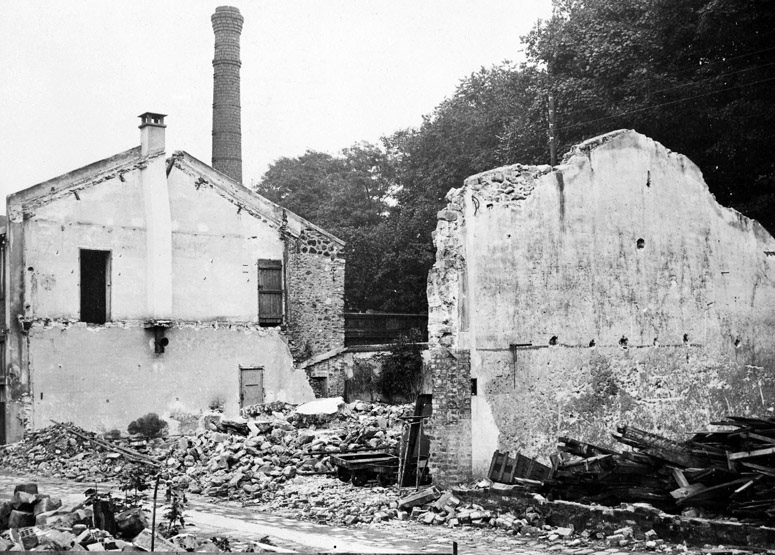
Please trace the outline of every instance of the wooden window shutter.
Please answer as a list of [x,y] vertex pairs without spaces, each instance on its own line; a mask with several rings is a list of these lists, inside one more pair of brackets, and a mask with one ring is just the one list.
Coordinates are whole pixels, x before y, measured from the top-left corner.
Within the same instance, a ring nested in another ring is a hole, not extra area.
[[258,304],[259,324],[272,326],[282,324],[283,320],[283,286],[282,263],[278,260],[270,260],[260,259],[258,262]]

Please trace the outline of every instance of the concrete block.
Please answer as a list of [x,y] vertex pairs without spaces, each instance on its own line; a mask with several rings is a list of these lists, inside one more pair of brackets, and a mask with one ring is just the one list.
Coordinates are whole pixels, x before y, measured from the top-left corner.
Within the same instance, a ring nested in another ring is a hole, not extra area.
[[123,539],[131,540],[138,536],[146,527],[145,517],[140,509],[131,509],[118,514],[115,517],[118,535]]
[[47,495],[43,496],[40,496],[34,506],[33,512],[36,516],[42,513],[53,511],[60,508],[62,505],[62,501],[57,498],[53,498]]
[[36,495],[39,493],[37,483],[25,483],[16,485],[14,490],[14,494],[18,492],[24,492],[29,494]]
[[18,540],[21,544],[25,551],[29,551],[38,546],[39,540],[35,532],[34,528],[30,527],[20,528],[18,531]]
[[20,511],[31,512],[33,507],[37,500],[37,494],[33,494],[20,490],[15,492],[14,492],[12,500],[13,508]]
[[69,550],[75,542],[76,536],[70,532],[53,529],[45,529],[39,535],[39,544],[48,548],[53,551]]
[[12,510],[9,516],[8,523],[8,527],[12,529],[16,529],[34,526],[36,522],[35,516],[30,512],[25,512],[16,510]]

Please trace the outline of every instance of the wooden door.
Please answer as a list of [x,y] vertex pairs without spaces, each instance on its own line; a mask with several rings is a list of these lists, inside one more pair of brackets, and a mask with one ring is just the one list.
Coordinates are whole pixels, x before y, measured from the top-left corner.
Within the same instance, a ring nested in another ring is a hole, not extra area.
[[263,374],[263,368],[240,368],[240,408],[252,405],[259,404],[264,402]]

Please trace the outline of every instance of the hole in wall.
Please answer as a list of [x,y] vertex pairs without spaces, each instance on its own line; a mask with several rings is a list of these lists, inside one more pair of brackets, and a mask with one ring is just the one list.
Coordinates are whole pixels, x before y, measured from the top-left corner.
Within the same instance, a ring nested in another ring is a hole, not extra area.
[[645,241],[643,238],[639,238],[636,243],[637,249],[644,249],[645,247]]
[[556,335],[554,336],[552,336],[549,340],[549,344],[550,346],[554,346],[558,344],[557,343],[558,339]]
[[470,382],[471,388],[471,395],[476,397],[477,393],[477,378],[471,378]]
[[658,338],[656,337],[654,337],[653,341],[653,345],[656,346],[658,346],[659,342],[658,344]]
[[592,339],[589,343],[589,347],[591,348],[596,346],[596,343],[595,339]]
[[734,344],[735,348],[739,348],[741,345],[741,341],[739,337],[735,339]]
[[686,345],[690,344],[689,343],[689,337],[687,333],[683,334],[683,343]]
[[623,335],[620,339],[619,342],[619,346],[622,348],[627,349],[628,345],[628,339],[627,337]]

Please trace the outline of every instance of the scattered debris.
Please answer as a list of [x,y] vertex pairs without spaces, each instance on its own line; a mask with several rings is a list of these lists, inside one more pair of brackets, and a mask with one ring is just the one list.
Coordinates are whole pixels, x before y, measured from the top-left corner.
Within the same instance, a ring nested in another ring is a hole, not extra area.
[[696,433],[689,441],[678,442],[628,426],[621,426],[613,436],[620,442],[632,447],[632,451],[616,451],[560,437],[561,453],[553,458],[553,474],[546,484],[547,490],[556,498],[613,505],[623,502],[647,502],[667,512],[692,516],[736,518],[747,523],[772,525],[775,521],[775,418],[764,419],[729,417],[712,425],[733,428],[725,431]]

